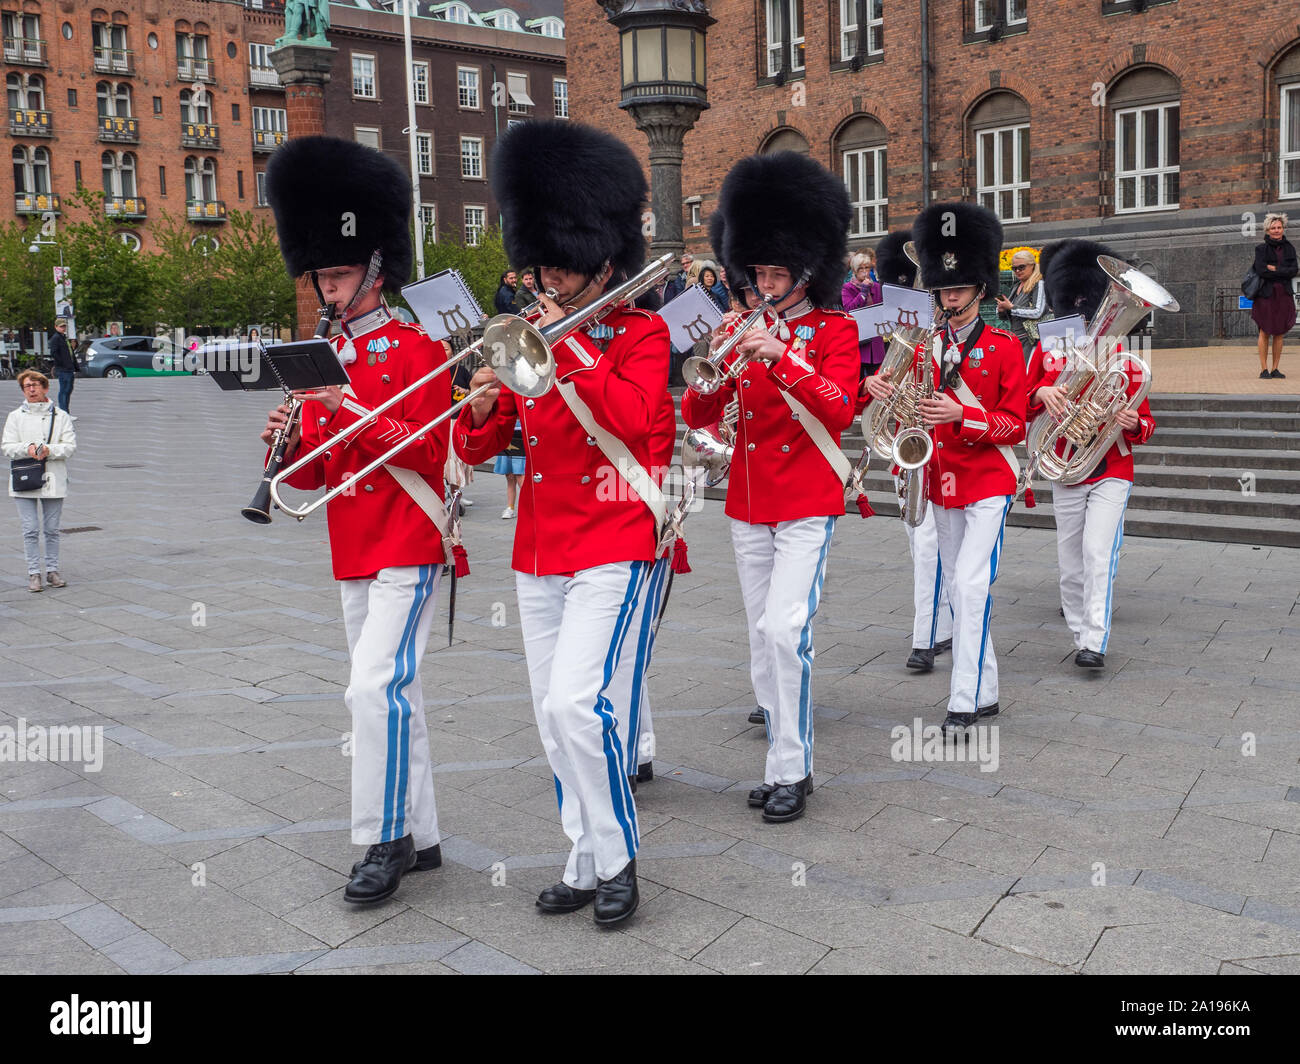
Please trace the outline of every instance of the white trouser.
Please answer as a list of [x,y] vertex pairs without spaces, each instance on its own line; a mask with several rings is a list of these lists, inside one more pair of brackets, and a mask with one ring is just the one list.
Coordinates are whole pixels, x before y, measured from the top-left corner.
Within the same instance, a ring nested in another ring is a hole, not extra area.
[[1052,498],[1057,530],[1061,601],[1066,621],[1074,636],[1075,647],[1105,654],[1110,636],[1113,586],[1123,538],[1123,519],[1133,482],[1120,478],[1107,478],[1091,484],[1053,487]]
[[740,583],[748,621],[751,658],[751,675],[756,701],[764,711],[769,742],[764,779],[767,784],[793,784],[813,774],[812,622],[819,605],[829,549],[836,518],[828,515],[781,522],[774,527],[731,520],[730,524]]
[[926,506],[925,516],[920,526],[914,527],[905,523],[913,565],[914,589],[914,624],[912,642],[912,648],[929,649],[952,637],[953,616],[939,555],[933,503]]
[[609,690],[610,701],[620,708],[620,719],[628,719],[626,761],[632,774],[639,766],[653,760],[655,753],[655,743],[646,676],[653,652],[656,624],[671,573],[669,555],[656,561],[650,570],[643,592],[639,597],[630,625],[626,643]]
[[370,845],[411,835],[418,850],[440,842],[419,668],[436,610],[434,604],[442,566],[429,565],[382,568],[374,579],[340,581],[342,604],[352,670],[344,699],[351,713],[353,730],[352,797],[352,843]]
[[972,502],[963,508],[945,509],[932,504],[940,554],[953,611],[952,673],[948,713],[971,714],[998,701],[998,671],[991,634],[993,600],[991,591],[999,568],[1006,515],[1011,503],[1011,496],[997,496]]
[[563,882],[577,889],[593,889],[599,880],[613,879],[636,855],[639,844],[637,817],[628,781],[627,740],[631,707],[628,701],[611,702],[613,680],[650,563],[641,561],[606,564],[577,572],[574,576],[516,574],[518,600],[535,713],[544,749],[554,775],[562,825],[573,844],[566,866]]

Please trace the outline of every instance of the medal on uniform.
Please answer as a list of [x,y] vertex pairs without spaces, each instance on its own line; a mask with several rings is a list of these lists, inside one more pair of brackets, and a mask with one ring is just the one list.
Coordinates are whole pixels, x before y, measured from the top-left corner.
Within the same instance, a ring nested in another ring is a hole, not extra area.
[[797,338],[805,343],[814,337],[815,333],[815,329],[810,325],[802,324],[795,327],[794,331]]
[[969,361],[971,366],[977,368],[979,367],[983,356],[982,348],[976,347],[970,352]]
[[367,365],[372,367],[376,365],[377,359],[375,353],[370,353],[367,357]]

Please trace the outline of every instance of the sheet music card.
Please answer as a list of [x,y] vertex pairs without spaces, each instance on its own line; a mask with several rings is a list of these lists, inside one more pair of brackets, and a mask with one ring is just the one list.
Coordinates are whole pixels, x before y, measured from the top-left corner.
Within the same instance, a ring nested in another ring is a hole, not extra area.
[[889,284],[882,284],[882,301],[878,305],[855,309],[849,314],[857,321],[860,341],[866,341],[879,336],[887,343],[895,330],[907,327],[926,327],[933,319],[933,304],[930,292]]
[[712,332],[721,325],[723,313],[700,286],[692,286],[661,308],[659,314],[669,326],[671,343],[678,351],[689,351],[698,340],[707,340]]
[[453,335],[464,335],[481,322],[486,316],[458,271],[449,269],[402,287],[402,295],[431,339],[438,341]]

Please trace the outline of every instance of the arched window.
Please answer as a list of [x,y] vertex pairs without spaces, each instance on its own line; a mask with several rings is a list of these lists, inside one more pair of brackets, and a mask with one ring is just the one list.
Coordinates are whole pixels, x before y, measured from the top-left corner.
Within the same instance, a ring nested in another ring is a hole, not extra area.
[[1276,66],[1274,76],[1277,87],[1279,104],[1279,198],[1291,198],[1300,197],[1300,47],[1295,47]]
[[186,201],[216,201],[216,160],[211,157],[203,157],[188,156],[185,160]]
[[131,117],[132,112],[131,103],[131,87],[125,83],[113,83],[102,81],[96,84],[98,116]]
[[183,90],[180,94],[181,121],[203,124],[211,123],[211,94],[201,88],[195,90]]
[[136,159],[134,154],[130,152],[120,153],[106,150],[101,157],[101,163],[103,178],[103,190],[106,197],[112,199],[136,197]]
[[977,203],[996,213],[1003,222],[1026,222],[1030,220],[1030,200],[1029,107],[1023,98],[1011,92],[1001,91],[983,97],[970,112],[968,126],[975,164],[975,187]]
[[7,101],[10,110],[45,110],[44,80],[42,76],[10,73],[6,78]]
[[887,211],[886,153],[887,132],[881,123],[868,115],[854,116],[843,125],[834,140],[834,151],[854,211],[848,234],[852,239],[886,233],[888,228]]
[[25,92],[21,75],[17,73],[11,73],[6,76],[6,83],[7,103],[9,110],[13,111],[22,109]]
[[142,245],[141,239],[136,233],[129,231],[122,231],[117,234],[118,239],[129,248],[132,252],[138,252]]
[[1171,209],[1179,206],[1179,129],[1181,88],[1177,79],[1165,70],[1153,67],[1143,67],[1126,72],[1110,89],[1107,99],[1114,130],[1115,183],[1114,210],[1118,213]]
[[810,153],[810,146],[808,140],[796,130],[788,127],[784,127],[775,131],[766,138],[759,150],[760,154],[770,154],[781,151],[795,151],[806,155]]
[[48,149],[41,147],[30,149],[20,146],[14,148],[12,153],[15,193],[19,195],[30,194],[38,195],[50,193],[50,155]]

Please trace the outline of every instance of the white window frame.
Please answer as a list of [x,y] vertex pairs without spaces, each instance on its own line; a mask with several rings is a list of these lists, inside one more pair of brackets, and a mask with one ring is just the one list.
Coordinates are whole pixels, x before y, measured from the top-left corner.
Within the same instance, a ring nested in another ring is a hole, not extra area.
[[253,127],[255,131],[287,133],[287,110],[283,108],[277,108],[258,106],[251,107]]
[[430,101],[430,65],[428,61],[412,60],[412,90],[414,102],[418,105],[428,105]]
[[[855,238],[883,235],[887,231],[888,195],[886,162],[887,158],[887,145],[874,145],[866,147],[841,149],[841,162],[845,186],[850,198],[853,215],[850,223],[849,236]],[[867,155],[873,155],[874,188],[870,189],[859,189],[860,194],[856,199],[850,181],[850,159],[856,157],[859,182]],[[874,226],[869,229],[864,226],[864,218],[870,218]]]
[[767,76],[771,77],[780,73],[785,32],[792,40],[790,73],[802,72],[805,68],[805,36],[797,31],[803,22],[803,0],[790,0],[790,24],[779,37],[773,34],[780,20],[780,0],[765,0],[765,16]]
[[[381,148],[381,133],[379,127],[354,126],[354,140],[358,143],[373,147],[377,149]],[[373,142],[368,139],[363,140],[360,135],[363,134],[373,134]]]
[[[1168,139],[1168,118],[1170,109],[1178,109],[1181,122],[1181,100],[1116,109],[1113,115],[1115,130],[1115,168],[1114,213],[1118,215],[1178,209],[1179,202],[1167,202],[1165,198],[1166,174],[1181,174],[1180,164],[1167,165]],[[1153,111],[1159,114],[1158,143],[1160,160],[1155,167],[1137,167],[1130,171],[1122,170],[1124,143],[1123,139],[1124,117],[1131,114],[1136,115],[1135,128],[1142,123],[1142,115]],[[1157,177],[1157,195],[1155,204],[1144,202],[1143,178]],[[1126,181],[1134,181],[1134,207],[1123,207],[1122,184]]]
[[1028,0],[975,0],[975,32],[985,32],[999,22],[1007,27],[1023,25],[1027,22],[1027,14]]
[[702,204],[698,201],[689,203],[689,225],[692,227],[700,227],[702,224]]
[[[138,191],[138,170],[136,156],[131,152],[119,152],[109,150],[101,153],[101,175],[107,179],[104,183],[108,186],[104,190],[105,196],[111,199],[136,199]],[[112,160],[108,167],[103,166],[103,158],[106,154]]]
[[271,45],[258,42],[249,42],[249,64],[251,69],[274,70],[274,66],[270,58]]
[[427,177],[434,176],[433,134],[429,132],[417,132],[415,136],[417,165],[418,176]]
[[[1283,85],[1280,93],[1279,116],[1279,181],[1278,186],[1280,199],[1300,198],[1300,83]],[[1297,119],[1294,130],[1294,137],[1289,136],[1287,120],[1287,110],[1289,99],[1294,100],[1293,106],[1297,109]],[[1295,183],[1292,191],[1287,191],[1286,173],[1288,163],[1294,164],[1295,174]]]
[[450,3],[441,14],[442,19],[453,23],[467,25],[472,24],[471,12],[467,5],[459,3]]
[[[850,45],[850,37],[857,34],[857,0],[840,0],[840,33],[841,61],[851,61],[856,55],[856,40]],[[866,0],[867,16],[867,49],[862,53],[866,56],[883,55],[883,0]],[[880,14],[873,14],[878,9]]]
[[[1020,172],[1028,153],[1022,149],[1021,139],[1028,141],[1030,124],[1026,122],[1007,126],[984,128],[974,132],[976,144],[976,202],[992,210],[1005,223],[1020,223],[1030,221],[1029,199],[1030,179],[1028,174]],[[1013,174],[1003,174],[1003,154],[1001,150],[1001,138],[1008,135],[1013,138]],[[993,151],[993,180],[991,184],[984,181],[986,152]],[[1011,194],[1013,207],[1011,215],[1003,214],[1000,208],[1003,194]]]
[[23,171],[23,187],[14,189],[17,195],[49,195],[51,191],[51,176],[52,164],[51,155],[47,148],[40,146],[32,148],[19,144],[14,147],[12,155],[21,153],[22,159],[20,164]]
[[[217,168],[216,158],[209,156],[187,156],[184,164],[186,200],[187,204],[213,202],[217,200]],[[199,192],[198,197],[190,194],[195,191]]]
[[[352,92],[353,98],[378,100],[377,83],[377,59],[374,54],[369,53],[351,52]],[[358,61],[369,61],[370,66],[369,81],[369,93],[363,91],[366,87],[366,77],[364,70],[358,71]]]
[[[466,246],[475,247],[479,246],[481,236],[486,228],[486,205],[463,205],[463,215]],[[476,212],[477,221],[471,221],[471,212]]]
[[567,78],[553,78],[553,105],[555,118],[569,119],[569,102]]
[[437,243],[437,217],[436,204],[421,203],[419,208],[424,234],[425,242]]
[[[479,180],[483,179],[483,151],[484,145],[483,138],[479,137],[462,136],[458,139],[460,144],[461,174],[463,179]],[[467,147],[472,149],[467,153]],[[472,167],[466,165],[472,162]]]
[[255,205],[259,207],[265,207],[269,206],[266,193],[266,176],[265,171],[255,171]]
[[511,71],[507,73],[507,109],[509,114],[530,115],[534,112],[535,105],[529,90],[529,77],[528,73]]
[[[475,110],[482,110],[481,85],[481,68],[469,66],[457,66],[457,96],[460,109]],[[472,85],[467,83],[467,79],[462,81],[462,75],[472,75]]]

